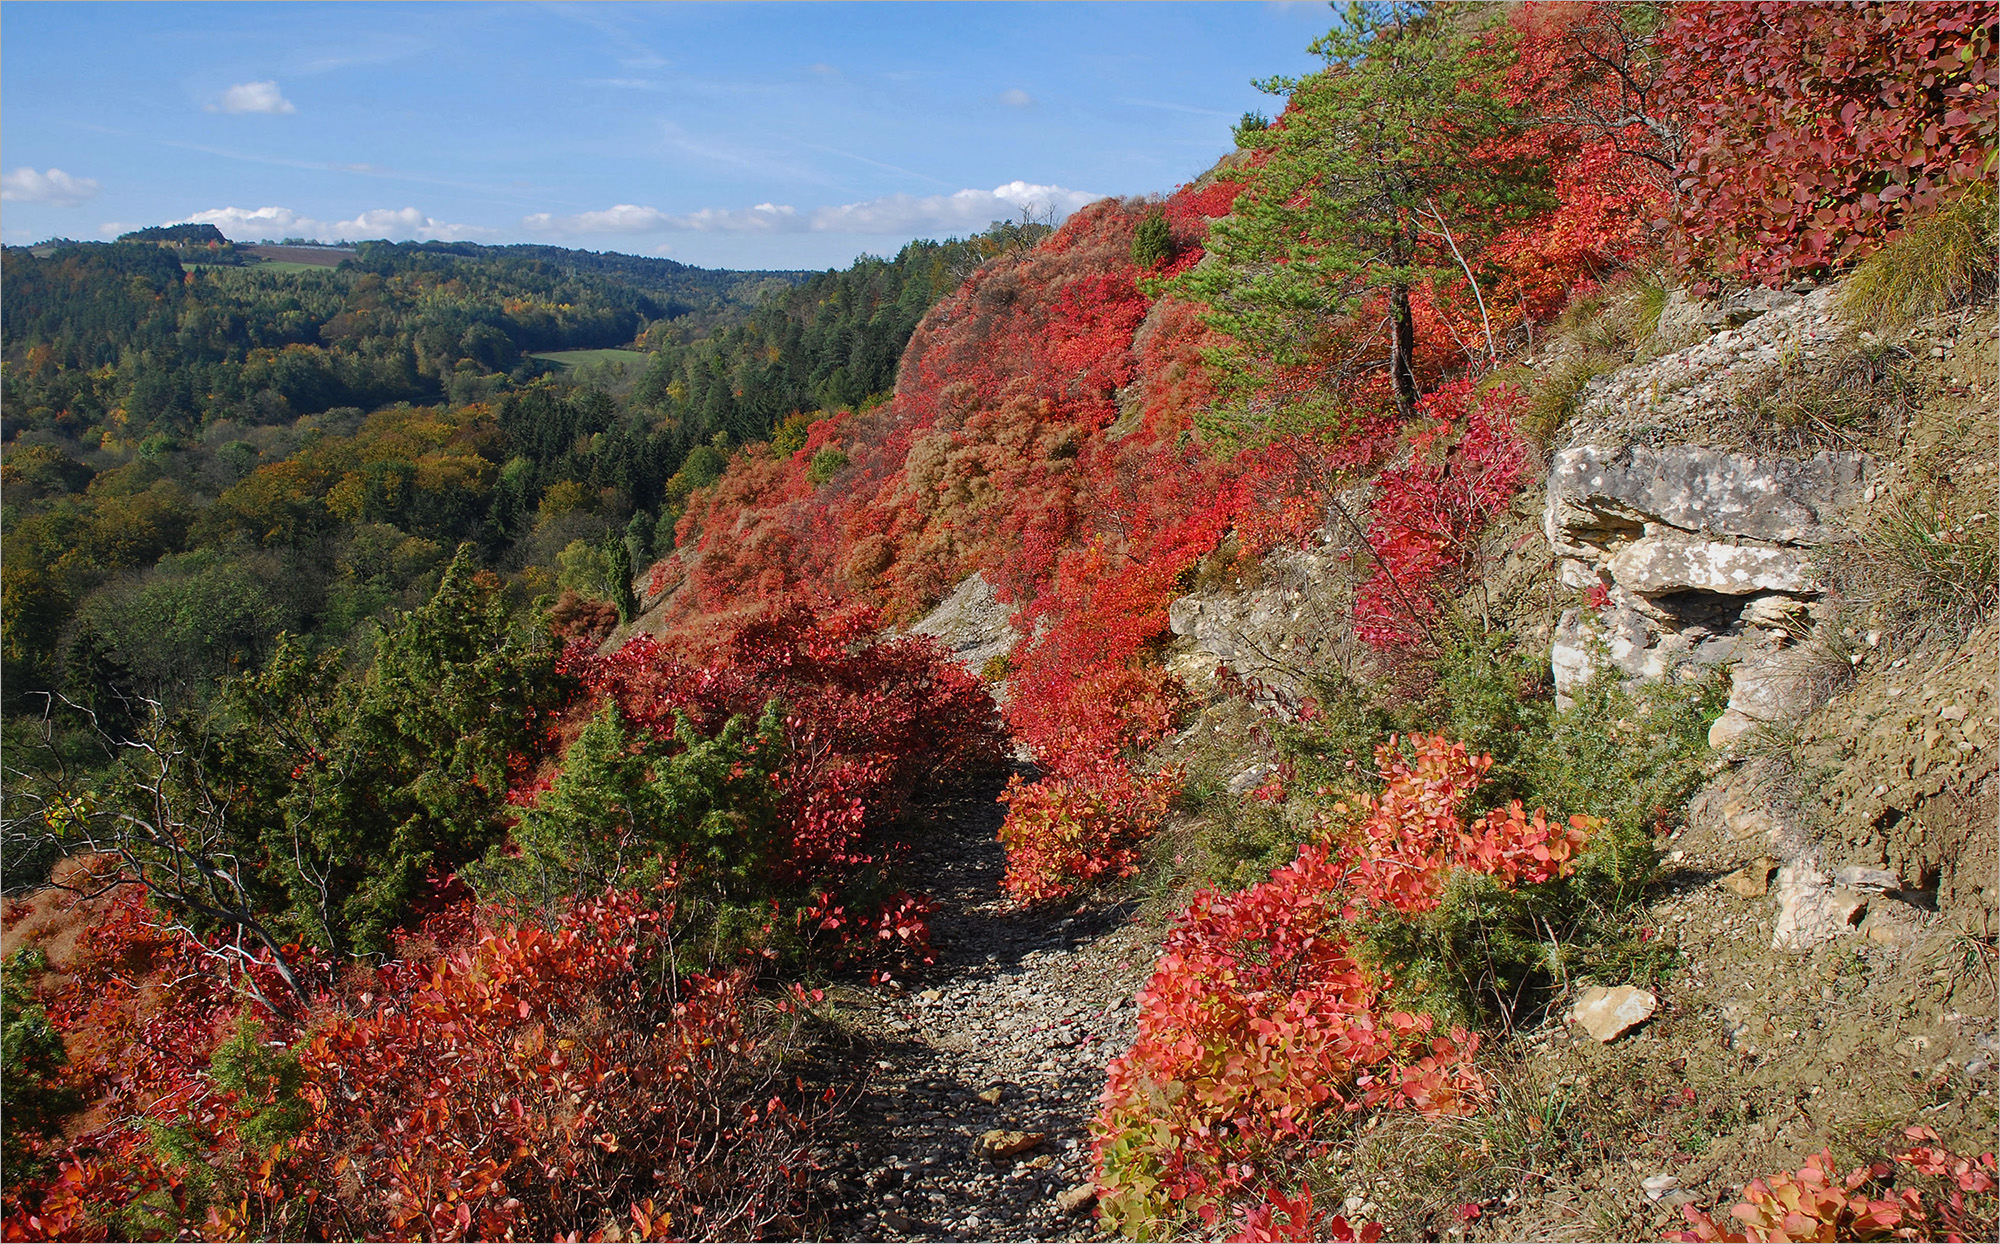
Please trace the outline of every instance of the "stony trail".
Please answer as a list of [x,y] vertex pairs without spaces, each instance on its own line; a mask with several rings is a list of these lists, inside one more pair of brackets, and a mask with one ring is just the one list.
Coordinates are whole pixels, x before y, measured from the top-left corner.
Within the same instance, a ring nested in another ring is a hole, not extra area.
[[[826,1239],[1061,1240],[1098,1235],[1087,1186],[1091,1172],[1088,1132],[1110,1058],[1130,1046],[1134,1023],[1133,994],[1149,972],[1157,950],[1155,932],[1131,920],[1131,904],[1100,900],[1019,911],[1003,895],[1004,851],[995,837],[1004,812],[997,782],[976,785],[927,809],[930,830],[919,837],[907,866],[906,885],[931,895],[941,906],[932,918],[934,964],[893,986],[861,994],[854,1027],[868,1078],[840,1136],[824,1193]],[[1005,1131],[1020,1151],[993,1156],[979,1151],[982,1136]]]

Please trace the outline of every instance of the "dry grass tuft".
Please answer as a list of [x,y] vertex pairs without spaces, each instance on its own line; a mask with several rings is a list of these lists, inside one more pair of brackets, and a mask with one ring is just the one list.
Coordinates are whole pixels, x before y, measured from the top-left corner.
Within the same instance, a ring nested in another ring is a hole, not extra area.
[[1876,327],[1900,327],[1990,296],[1995,292],[1996,250],[2000,250],[2000,206],[1992,186],[1984,183],[1969,189],[1933,213],[1909,223],[1898,236],[1856,267],[1843,286],[1838,306],[1849,319]]

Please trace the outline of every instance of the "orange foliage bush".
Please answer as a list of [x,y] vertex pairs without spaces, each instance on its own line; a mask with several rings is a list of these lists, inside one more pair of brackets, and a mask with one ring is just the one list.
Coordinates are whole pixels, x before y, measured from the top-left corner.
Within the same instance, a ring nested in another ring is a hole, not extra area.
[[[1939,1145],[1936,1131],[1920,1125],[1904,1129],[1913,1146],[1888,1161],[1872,1162],[1840,1177],[1829,1150],[1812,1155],[1801,1169],[1755,1180],[1745,1189],[1745,1199],[1729,1211],[1735,1225],[1722,1224],[1692,1206],[1683,1209],[1692,1229],[1666,1235],[1667,1240],[1716,1242],[1916,1240],[1976,1241],[1993,1239],[1999,1225],[1995,1155],[1990,1151],[1977,1157],[1961,1156]],[[1869,1189],[1879,1189],[1888,1195],[1872,1196]]]
[[1460,1114],[1475,1108],[1486,1089],[1471,1060],[1478,1038],[1460,1029],[1440,1036],[1429,1018],[1391,1009],[1386,1000],[1391,983],[1358,960],[1341,930],[1375,910],[1413,914],[1434,907],[1451,869],[1489,872],[1511,886],[1566,875],[1593,822],[1578,817],[1567,830],[1552,830],[1539,810],[1531,819],[1514,806],[1467,825],[1462,809],[1492,762],[1440,737],[1418,735],[1377,749],[1385,789],[1362,803],[1354,840],[1311,842],[1266,881],[1238,894],[1199,893],[1170,935],[1140,1002],[1138,1036],[1131,1051],[1113,1062],[1094,1134],[1102,1209],[1113,1226],[1142,1237],[1185,1213],[1212,1223],[1228,1212],[1254,1213],[1282,1172],[1323,1152],[1340,1137],[1343,1117],[1372,1108]]

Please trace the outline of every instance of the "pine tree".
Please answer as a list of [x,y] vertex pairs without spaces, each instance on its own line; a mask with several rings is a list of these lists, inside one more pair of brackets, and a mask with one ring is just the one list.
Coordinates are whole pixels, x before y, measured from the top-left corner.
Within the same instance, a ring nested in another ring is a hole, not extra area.
[[1446,242],[1502,224],[1535,189],[1532,176],[1470,158],[1476,148],[1514,125],[1509,111],[1477,72],[1479,5],[1349,5],[1336,27],[1312,46],[1327,69],[1304,79],[1273,78],[1259,86],[1291,97],[1283,119],[1258,137],[1270,154],[1231,215],[1212,226],[1207,247],[1218,260],[1178,276],[1170,290],[1208,304],[1208,320],[1238,344],[1220,359],[1228,386],[1219,430],[1229,439],[1268,433],[1278,399],[1272,387],[1281,377],[1318,372],[1320,392],[1369,372],[1386,372],[1396,405],[1407,419],[1419,395],[1412,293],[1426,283],[1457,280],[1462,268]]

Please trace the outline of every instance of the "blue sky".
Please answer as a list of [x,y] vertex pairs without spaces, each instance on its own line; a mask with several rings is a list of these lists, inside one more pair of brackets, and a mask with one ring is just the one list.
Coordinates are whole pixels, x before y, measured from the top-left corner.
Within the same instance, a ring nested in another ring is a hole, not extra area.
[[1305,47],[1331,23],[1324,4],[18,4],[0,8],[0,234],[12,245],[58,236],[99,238],[147,225],[206,219],[237,240],[299,236],[529,241],[666,256],[709,267],[778,268],[846,266],[859,253],[891,254],[911,237],[965,234],[1028,203],[1069,209],[1100,195],[1163,192],[1201,172],[1230,147],[1229,127],[1245,110],[1275,110],[1251,79],[1314,69]]

